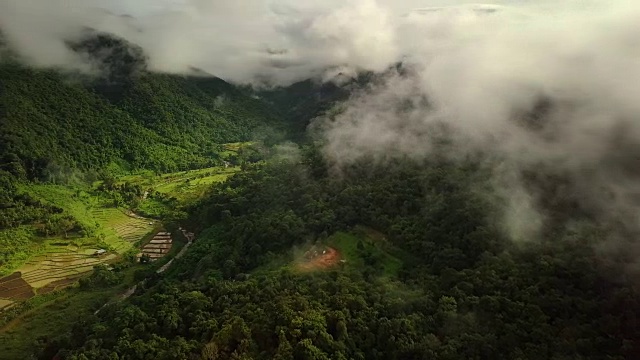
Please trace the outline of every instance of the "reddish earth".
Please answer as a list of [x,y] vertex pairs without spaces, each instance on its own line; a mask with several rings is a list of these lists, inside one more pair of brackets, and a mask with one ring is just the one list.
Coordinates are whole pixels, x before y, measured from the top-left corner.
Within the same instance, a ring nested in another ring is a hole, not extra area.
[[15,300],[21,300],[30,298],[35,295],[35,294],[32,288],[21,276],[22,275],[20,272],[16,272],[0,280],[0,298],[10,299]]
[[296,265],[299,270],[305,271],[320,270],[329,268],[334,266],[339,263],[340,258],[340,254],[335,248],[327,247],[324,254],[319,254],[316,256],[309,259],[305,259],[301,261]]

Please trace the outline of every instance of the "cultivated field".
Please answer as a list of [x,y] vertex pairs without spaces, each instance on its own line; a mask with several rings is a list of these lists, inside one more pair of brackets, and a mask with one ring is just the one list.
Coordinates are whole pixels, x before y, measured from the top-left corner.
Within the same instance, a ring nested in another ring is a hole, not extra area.
[[137,255],[140,257],[143,255],[147,255],[153,261],[165,256],[170,250],[172,246],[173,241],[170,233],[166,232],[158,232],[150,242],[143,247],[142,252]]
[[149,232],[154,228],[148,219],[127,215],[115,208],[99,208],[90,210],[90,214],[102,227],[101,240],[108,246],[110,251],[99,256],[93,255],[100,247],[96,242],[86,238],[82,239],[60,240],[61,245],[50,244],[45,251],[33,257],[12,274],[0,280],[0,301],[4,302],[27,299],[36,294],[47,293],[71,285],[82,275],[92,270],[95,265],[113,260],[120,254],[130,249]]
[[130,216],[115,208],[98,208],[91,210],[91,215],[104,227],[109,230],[105,238],[105,242],[114,249],[115,252],[122,253],[128,250],[145,235],[151,231],[154,227],[150,220],[132,215]]
[[0,279],[0,297],[4,300],[12,299],[13,300],[24,300],[30,298],[35,295],[33,289],[21,276],[21,272],[17,272],[13,274],[4,278]]
[[11,306],[14,302],[10,300],[8,300],[0,299],[0,311],[1,311]]
[[216,167],[166,174],[158,178],[156,183],[153,187],[154,191],[181,199],[185,199],[198,196],[202,192],[208,188],[211,184],[224,182],[227,178],[240,170],[239,167],[228,166],[230,167]]
[[97,249],[83,248],[79,248],[72,246],[60,246],[33,258],[24,266],[19,269],[22,274],[22,278],[31,286],[36,289],[40,289],[53,283],[63,281],[69,279],[76,279],[82,274],[92,270],[95,265],[115,258],[116,254],[107,254],[100,257],[96,257],[92,255]]

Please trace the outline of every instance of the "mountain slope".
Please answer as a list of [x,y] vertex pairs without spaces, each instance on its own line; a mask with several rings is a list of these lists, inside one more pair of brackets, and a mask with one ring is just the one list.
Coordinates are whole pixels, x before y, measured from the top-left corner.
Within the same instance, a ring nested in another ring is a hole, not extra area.
[[0,153],[4,163],[16,163],[11,170],[16,175],[32,179],[49,180],[61,171],[97,169],[103,168],[114,162],[130,168],[144,168],[162,171],[170,171],[207,166],[215,163],[213,148],[215,144],[251,140],[258,129],[271,126],[281,129],[281,125],[269,112],[266,106],[237,90],[231,85],[217,78],[201,79],[155,74],[146,74],[132,81],[118,101],[109,100],[97,90],[70,79],[55,71],[30,69],[17,65],[5,64],[0,67]]

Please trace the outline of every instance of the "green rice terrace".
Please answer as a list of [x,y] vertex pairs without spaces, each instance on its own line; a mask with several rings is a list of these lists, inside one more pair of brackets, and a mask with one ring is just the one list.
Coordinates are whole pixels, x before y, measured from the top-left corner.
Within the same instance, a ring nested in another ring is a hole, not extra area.
[[[109,188],[105,187],[106,180],[93,182],[92,187],[52,185],[25,185],[19,190],[48,206],[58,208],[61,214],[56,216],[61,219],[57,224],[41,223],[0,231],[0,244],[6,239],[22,239],[23,246],[12,249],[11,257],[4,255],[9,261],[0,261],[0,286],[0,311],[37,295],[46,294],[71,285],[93,270],[94,266],[113,262],[128,252],[138,253],[146,242],[162,229],[161,219],[181,204],[200,197],[212,184],[223,182],[231,175],[240,170],[238,155],[248,143],[222,144],[220,151],[223,162],[221,166],[164,174],[158,174],[147,171],[111,178]],[[122,201],[123,196],[130,196],[130,201]]]
[[[15,270],[11,275],[0,279],[0,308],[11,306],[14,301],[27,299],[37,294],[44,294],[75,283],[82,275],[91,271],[95,265],[112,261],[132,248],[147,234],[155,229],[156,223],[147,219],[126,215],[122,210],[115,208],[96,208],[89,211],[90,216],[95,219],[99,231],[95,237],[44,240],[43,249]],[[99,250],[105,252],[98,255]]]

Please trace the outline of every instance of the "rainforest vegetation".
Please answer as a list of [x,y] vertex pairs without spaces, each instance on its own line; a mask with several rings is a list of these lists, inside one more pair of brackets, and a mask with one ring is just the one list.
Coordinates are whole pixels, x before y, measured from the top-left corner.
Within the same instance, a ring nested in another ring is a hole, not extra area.
[[[166,359],[522,359],[628,358],[638,352],[636,314],[638,293],[602,275],[604,270],[587,241],[594,230],[585,225],[579,234],[557,232],[541,243],[516,246],[505,238],[491,220],[496,205],[473,190],[487,177],[471,163],[463,164],[445,161],[401,162],[389,169],[362,162],[340,178],[330,176],[315,147],[306,147],[301,163],[274,162],[254,165],[215,188],[190,209],[187,224],[198,230],[198,240],[167,276],[154,278],[127,303],[120,303],[74,327],[73,333],[49,339],[44,350],[45,358],[58,352],[68,359],[162,358]],[[336,267],[311,273],[295,270],[295,249],[321,243],[337,247],[347,261]],[[348,241],[336,241],[346,232]],[[397,269],[388,263],[401,263]]]

